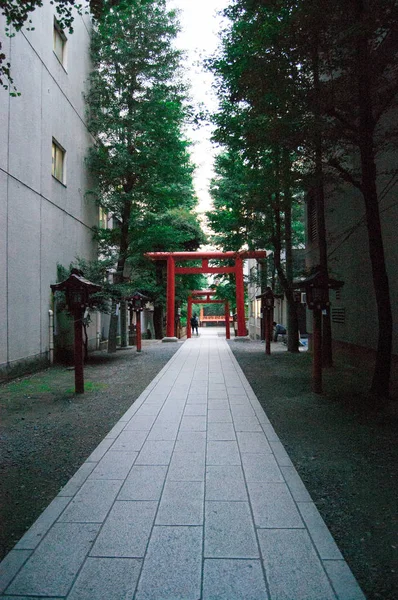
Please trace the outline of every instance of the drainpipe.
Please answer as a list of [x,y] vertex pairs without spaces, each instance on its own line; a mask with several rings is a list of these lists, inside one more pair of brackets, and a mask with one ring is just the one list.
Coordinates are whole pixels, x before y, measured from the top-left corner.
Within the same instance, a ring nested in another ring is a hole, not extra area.
[[53,364],[54,360],[54,314],[51,308],[48,312],[49,316],[49,361],[51,365]]
[[99,350],[100,350],[101,344],[101,317],[100,313],[97,313],[97,322],[96,341],[96,349]]

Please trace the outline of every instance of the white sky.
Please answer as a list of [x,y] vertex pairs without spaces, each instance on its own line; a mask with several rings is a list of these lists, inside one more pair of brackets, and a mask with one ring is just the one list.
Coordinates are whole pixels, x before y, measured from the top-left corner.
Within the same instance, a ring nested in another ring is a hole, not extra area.
[[[185,78],[191,83],[191,94],[194,104],[203,103],[208,110],[215,110],[217,103],[213,92],[211,88],[213,81],[212,75],[204,70],[201,64],[202,59],[208,57],[216,50],[218,43],[218,38],[217,34],[221,25],[221,18],[216,14],[229,4],[229,0],[168,0],[169,8],[176,8],[180,10],[179,18],[182,30],[177,39],[177,44],[180,49],[187,52],[186,68],[187,70]],[[197,166],[195,177],[195,187],[199,202],[198,212],[203,212],[209,209],[211,201],[208,190],[210,180],[213,175],[212,167],[215,151],[210,141],[211,130],[210,126],[203,126],[195,131],[191,130],[187,133],[194,143],[192,150],[193,161]]]

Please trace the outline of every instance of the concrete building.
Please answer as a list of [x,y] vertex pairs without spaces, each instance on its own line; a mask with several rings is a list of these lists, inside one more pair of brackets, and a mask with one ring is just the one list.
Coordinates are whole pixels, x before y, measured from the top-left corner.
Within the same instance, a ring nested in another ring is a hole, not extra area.
[[[371,270],[364,201],[362,195],[351,186],[340,184],[326,194],[326,208],[325,212],[330,276],[343,281],[344,285],[341,289],[332,291],[330,295],[331,305],[332,335],[335,348],[353,356],[359,355],[363,360],[367,354],[370,360],[374,357],[377,344],[378,328],[376,302]],[[398,188],[398,176],[396,172],[395,157],[388,158],[385,154],[382,159],[384,175],[378,177],[378,187],[383,238],[394,322],[393,343],[394,362],[398,364],[398,279],[396,266],[398,262],[397,228],[398,224],[398,205],[396,199]],[[311,267],[319,263],[318,239],[314,199],[309,195],[307,202],[307,265]],[[309,322],[311,328],[311,316]]]
[[[43,7],[32,12],[33,30],[18,32],[12,39],[4,36],[5,22],[0,20],[0,33],[4,52],[11,61],[12,75],[20,96],[11,98],[6,90],[0,88],[0,219],[2,224],[0,235],[0,376],[14,374],[48,362],[50,348],[49,325],[49,311],[52,307],[50,284],[57,281],[57,262],[67,267],[78,256],[90,259],[95,257],[96,249],[92,239],[92,226],[98,225],[98,208],[84,195],[90,186],[84,160],[92,140],[85,123],[85,106],[83,94],[90,69],[89,49],[90,33],[90,18],[86,15],[74,17],[74,34],[64,33],[59,27],[50,0],[44,0]],[[97,326],[95,322],[90,329],[91,341],[95,340]]]

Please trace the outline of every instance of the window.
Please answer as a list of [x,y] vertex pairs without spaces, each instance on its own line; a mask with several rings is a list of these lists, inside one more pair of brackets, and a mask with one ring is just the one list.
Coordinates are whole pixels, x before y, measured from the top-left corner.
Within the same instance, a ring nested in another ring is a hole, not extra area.
[[66,37],[63,31],[58,22],[54,19],[53,38],[53,50],[58,59],[61,64],[65,67],[66,61]]
[[53,139],[52,146],[52,174],[56,179],[62,183],[64,183],[64,174],[65,156],[65,152],[57,142]]
[[104,229],[107,228],[107,224],[108,216],[107,214],[102,207],[99,207],[99,227]]

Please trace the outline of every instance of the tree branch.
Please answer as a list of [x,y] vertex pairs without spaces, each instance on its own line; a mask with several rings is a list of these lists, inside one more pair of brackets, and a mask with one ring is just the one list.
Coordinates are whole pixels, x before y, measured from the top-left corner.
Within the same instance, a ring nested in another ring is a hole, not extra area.
[[349,183],[358,189],[362,192],[363,191],[361,182],[356,180],[349,171],[344,168],[338,161],[337,159],[328,159],[327,164],[336,170],[339,174],[343,180]]

